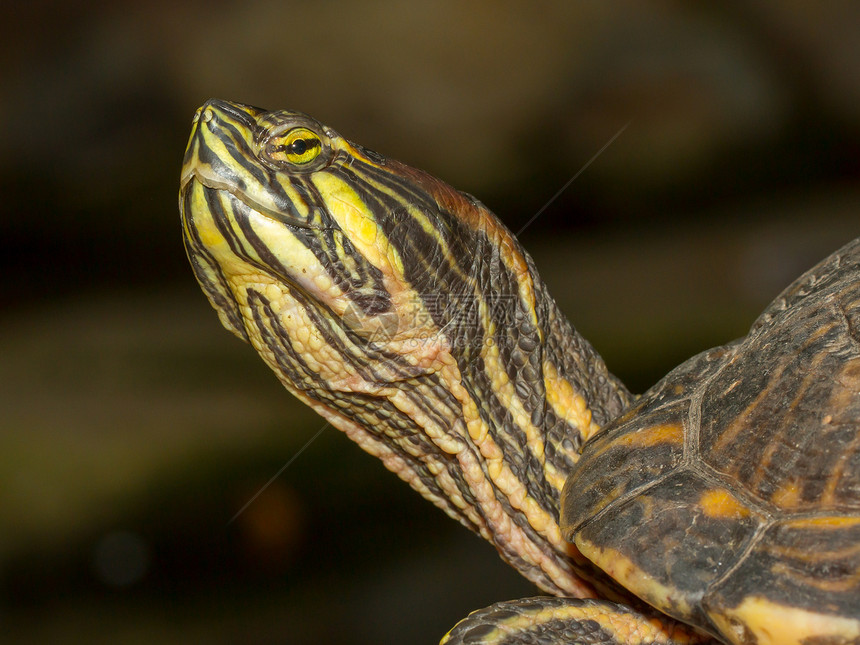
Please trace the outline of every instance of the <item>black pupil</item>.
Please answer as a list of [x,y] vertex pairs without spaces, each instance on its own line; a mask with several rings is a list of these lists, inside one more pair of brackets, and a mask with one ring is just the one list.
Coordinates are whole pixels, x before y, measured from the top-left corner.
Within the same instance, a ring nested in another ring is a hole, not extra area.
[[298,155],[302,155],[309,149],[308,141],[304,139],[297,139],[291,144],[290,148],[292,153]]

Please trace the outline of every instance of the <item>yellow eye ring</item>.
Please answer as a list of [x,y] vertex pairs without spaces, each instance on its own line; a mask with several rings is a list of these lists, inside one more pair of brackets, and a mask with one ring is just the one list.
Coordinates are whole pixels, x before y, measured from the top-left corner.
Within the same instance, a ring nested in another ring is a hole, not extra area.
[[265,149],[267,156],[274,162],[280,164],[285,163],[298,166],[302,166],[311,162],[321,154],[323,147],[320,137],[311,130],[304,127],[296,127],[281,135],[274,137],[267,142]]

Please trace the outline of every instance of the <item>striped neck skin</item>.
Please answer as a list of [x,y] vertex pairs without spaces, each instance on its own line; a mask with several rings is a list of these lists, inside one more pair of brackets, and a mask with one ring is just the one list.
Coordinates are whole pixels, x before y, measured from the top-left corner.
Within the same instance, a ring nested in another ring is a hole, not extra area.
[[531,260],[508,230],[482,204],[430,176],[350,142],[302,113],[272,112],[213,99],[197,111],[183,166],[180,199],[185,246],[199,283],[227,328],[252,345],[288,389],[445,512],[494,544],[504,559],[544,590],[555,595],[593,595],[584,559],[562,539],[558,524],[560,490],[577,459],[582,442],[629,403],[631,395],[607,370],[599,356],[570,326],[546,292]]

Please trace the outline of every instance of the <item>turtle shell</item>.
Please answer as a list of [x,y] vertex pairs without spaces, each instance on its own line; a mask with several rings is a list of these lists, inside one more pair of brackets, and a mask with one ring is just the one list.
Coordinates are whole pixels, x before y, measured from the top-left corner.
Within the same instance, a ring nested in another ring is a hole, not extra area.
[[860,240],[855,240],[800,277],[766,309],[743,340],[697,355],[668,374],[620,418],[605,427],[586,446],[578,466],[567,481],[562,498],[562,525],[565,537],[610,576],[659,610],[735,643],[860,643]]

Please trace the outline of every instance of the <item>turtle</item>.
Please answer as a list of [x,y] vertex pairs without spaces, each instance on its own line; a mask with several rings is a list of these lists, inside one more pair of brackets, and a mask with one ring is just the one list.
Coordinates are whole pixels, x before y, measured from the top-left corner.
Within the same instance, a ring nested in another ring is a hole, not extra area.
[[858,644],[860,638],[860,239],[854,240],[799,277],[766,308],[745,337],[699,354],[677,367],[641,396],[634,396],[562,314],[519,241],[480,201],[421,171],[355,143],[303,113],[211,99],[196,111],[182,166],[179,201],[185,250],[197,280],[226,329],[251,345],[289,391],[450,516],[494,545],[502,557],[545,594],[502,602],[472,613],[443,637],[442,643],[611,643]]

